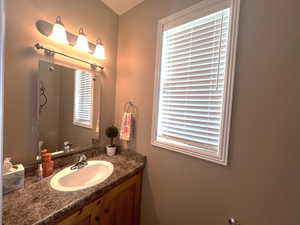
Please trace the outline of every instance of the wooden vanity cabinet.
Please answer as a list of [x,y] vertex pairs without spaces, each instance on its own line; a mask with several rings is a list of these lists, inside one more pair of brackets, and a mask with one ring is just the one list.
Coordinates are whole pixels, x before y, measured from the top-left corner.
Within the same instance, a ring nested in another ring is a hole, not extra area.
[[57,224],[58,225],[139,225],[140,205],[141,183],[141,173],[138,174],[130,178],[111,190],[107,192],[104,196],[92,202],[83,207]]

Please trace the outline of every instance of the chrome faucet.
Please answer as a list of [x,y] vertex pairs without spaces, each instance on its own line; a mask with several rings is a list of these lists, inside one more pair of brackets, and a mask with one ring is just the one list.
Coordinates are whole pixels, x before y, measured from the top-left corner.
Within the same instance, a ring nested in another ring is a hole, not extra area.
[[88,164],[87,157],[85,154],[80,154],[79,159],[79,160],[76,164],[71,167],[71,170],[80,169],[84,167]]

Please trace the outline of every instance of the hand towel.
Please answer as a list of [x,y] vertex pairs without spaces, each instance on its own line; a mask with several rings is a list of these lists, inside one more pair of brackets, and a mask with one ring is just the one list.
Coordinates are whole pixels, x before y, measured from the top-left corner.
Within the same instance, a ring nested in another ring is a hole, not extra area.
[[121,125],[120,138],[121,140],[130,141],[132,130],[132,113],[128,112],[125,112],[123,116]]

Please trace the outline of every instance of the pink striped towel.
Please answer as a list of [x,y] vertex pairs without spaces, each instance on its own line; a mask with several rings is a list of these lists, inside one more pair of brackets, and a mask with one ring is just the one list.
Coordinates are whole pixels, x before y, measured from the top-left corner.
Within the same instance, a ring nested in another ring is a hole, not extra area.
[[125,112],[122,119],[120,134],[120,138],[121,140],[130,141],[132,130],[132,113],[128,112]]

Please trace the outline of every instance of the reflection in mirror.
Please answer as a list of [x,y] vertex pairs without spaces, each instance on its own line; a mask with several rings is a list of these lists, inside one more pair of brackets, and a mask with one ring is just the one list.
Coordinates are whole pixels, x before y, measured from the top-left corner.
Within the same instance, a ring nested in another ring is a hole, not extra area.
[[47,148],[49,152],[61,151],[68,152],[75,149],[85,148],[92,145],[93,141],[99,139],[100,93],[100,82],[92,73],[65,67],[60,65],[55,65],[40,60],[39,65],[39,150]]

